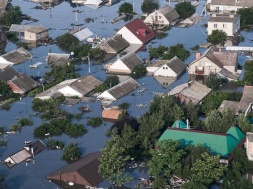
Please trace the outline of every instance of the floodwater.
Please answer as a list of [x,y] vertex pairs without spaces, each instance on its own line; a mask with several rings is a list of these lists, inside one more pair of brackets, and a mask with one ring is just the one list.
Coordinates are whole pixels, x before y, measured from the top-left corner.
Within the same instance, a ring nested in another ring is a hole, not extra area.
[[[60,35],[64,34],[72,23],[83,24],[96,34],[103,37],[111,37],[115,32],[115,30],[121,28],[125,23],[123,20],[113,25],[109,21],[118,16],[118,8],[122,3],[127,2],[131,3],[134,1],[126,0],[110,7],[103,7],[96,10],[85,6],[71,7],[69,3],[65,1],[49,10],[38,10],[33,8],[38,4],[26,1],[12,1],[13,6],[20,6],[23,13],[39,20],[37,23],[23,22],[24,24],[37,25],[50,28],[49,34],[53,39]],[[32,166],[31,162],[27,167],[24,162],[17,165],[10,169],[4,164],[0,165],[0,172],[7,176],[4,185],[10,189],[23,189],[38,188],[55,189],[60,188],[46,179],[47,175],[66,164],[66,162],[61,160],[62,150],[46,150],[36,156],[36,164]],[[8,130],[9,126],[16,123],[19,118],[30,117],[34,123],[34,126],[23,128],[21,133],[3,137],[8,140],[8,147],[0,147],[0,159],[2,160],[23,148],[23,141],[32,140],[36,140],[33,136],[33,129],[42,123],[39,117],[34,116],[31,107],[32,98],[27,97],[17,102],[13,103],[10,111],[6,111],[0,110],[0,114],[1,126]],[[87,125],[87,117],[100,116],[102,111],[100,101],[92,103],[80,103],[71,107],[63,106],[61,107],[72,113],[79,113],[78,107],[88,105],[94,110],[84,115],[83,119],[77,123],[83,123],[89,132],[80,138],[71,138],[65,135],[51,138],[64,141],[65,145],[71,142],[76,142],[83,149],[83,155],[100,150],[108,139],[105,134],[110,127],[112,123],[104,123],[100,128],[92,128]],[[146,112],[151,101],[154,97],[154,93],[166,93],[172,88],[188,80],[188,74],[186,73],[180,79],[173,83],[167,88],[163,88],[161,84],[151,77],[147,77],[137,80],[144,87],[148,89],[142,93],[138,93],[137,89],[134,96],[130,94],[113,103],[115,105],[128,101],[131,105],[128,112],[132,116],[137,117]],[[168,46],[182,43],[188,50],[196,45],[206,42],[206,29],[200,26],[207,22],[208,17],[203,17],[203,21],[189,28],[173,28],[167,31],[168,35],[165,39],[153,39],[155,43],[149,44],[153,47],[160,45]],[[45,65],[45,57],[49,51],[59,53],[65,53],[55,45],[44,45],[30,50],[34,58],[14,67],[21,73],[25,72],[30,75],[37,75],[41,76],[50,69]],[[101,65],[92,65],[91,70],[91,74],[101,80],[105,79],[106,75]],[[253,37],[251,32],[242,32],[246,42],[241,43],[242,46],[252,46],[251,41]],[[135,181],[140,177],[147,177],[146,171],[136,169],[132,174]],[[141,14],[140,8],[142,0],[135,0],[134,5],[135,12]],[[80,76],[88,73],[88,66],[85,64],[81,64]],[[197,13],[200,14],[206,1],[200,1],[200,5],[197,6]],[[16,49],[15,44],[7,43],[6,52]],[[43,64],[39,65],[39,69],[30,69],[28,65],[42,62]],[[148,57],[148,52],[138,52],[138,55],[143,59]],[[185,61],[186,65],[196,58],[192,53],[191,56]],[[85,23],[84,18],[94,18],[94,22],[89,23]],[[238,61],[243,65],[246,57],[240,56]],[[135,108],[139,104],[145,105],[143,108]],[[72,10],[79,10],[83,12],[76,14]],[[165,4],[160,1],[162,6]],[[172,6],[176,5],[173,2]]]

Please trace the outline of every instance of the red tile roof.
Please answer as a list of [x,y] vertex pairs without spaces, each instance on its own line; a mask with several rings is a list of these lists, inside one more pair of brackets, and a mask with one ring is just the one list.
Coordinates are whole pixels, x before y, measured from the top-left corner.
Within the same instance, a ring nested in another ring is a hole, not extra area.
[[138,18],[137,18],[132,21],[126,24],[125,27],[132,33],[141,41],[144,43],[148,42],[156,36],[155,32],[146,25],[143,21]]

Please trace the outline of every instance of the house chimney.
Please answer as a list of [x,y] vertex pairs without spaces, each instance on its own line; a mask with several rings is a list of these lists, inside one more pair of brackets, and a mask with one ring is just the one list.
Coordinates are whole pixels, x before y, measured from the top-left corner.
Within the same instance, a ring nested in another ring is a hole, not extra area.
[[188,118],[186,121],[187,125],[187,129],[190,129],[189,122]]
[[200,52],[196,52],[196,59],[197,59],[201,57],[201,53]]

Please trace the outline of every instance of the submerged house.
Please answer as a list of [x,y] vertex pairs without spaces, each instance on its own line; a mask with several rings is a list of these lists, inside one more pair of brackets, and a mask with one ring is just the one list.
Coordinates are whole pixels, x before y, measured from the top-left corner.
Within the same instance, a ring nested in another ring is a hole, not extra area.
[[142,45],[148,42],[153,39],[156,35],[154,31],[146,25],[143,21],[138,18],[136,18],[128,23],[116,33],[120,35],[127,41],[131,44],[137,44]]
[[41,85],[38,83],[29,76],[28,75],[24,73],[25,74],[20,74],[16,76],[15,76],[10,80],[7,81],[7,84],[14,93],[24,94],[37,87]]
[[211,46],[201,55],[198,51],[196,54],[196,59],[188,65],[189,70],[188,71],[191,76],[195,75],[196,76],[200,75],[201,76],[206,76],[210,74],[211,72],[214,73],[219,73],[220,76],[226,78],[230,80],[238,80],[239,76],[237,72],[238,68],[238,56],[237,52],[223,52],[213,46]]
[[210,10],[211,11],[220,12],[224,13],[235,12],[242,8],[248,8],[253,7],[253,0],[207,0],[207,4]]
[[170,5],[166,5],[164,6],[158,10],[156,10],[147,16],[145,20],[144,21],[145,24],[150,25],[154,25],[165,26],[174,25],[178,20],[180,16],[175,9],[169,6]]
[[35,142],[25,146],[23,149],[16,153],[6,158],[4,161],[7,165],[7,166],[11,168],[12,167],[26,160],[32,160],[30,159],[35,157],[34,156],[45,150],[48,147],[40,140],[35,141]]
[[136,89],[140,86],[134,79],[130,77],[126,80],[107,90],[100,94],[97,98],[103,101],[103,100],[112,102],[115,101],[120,98],[128,94]]
[[188,124],[186,124],[182,121],[178,120],[171,126],[173,127],[168,127],[165,131],[160,137],[158,141],[169,140],[177,140],[181,141],[181,146],[185,146],[192,145],[196,146],[198,145],[202,145],[208,148],[209,148],[213,155],[217,155],[218,154],[223,158],[230,160],[232,157],[231,152],[236,148],[244,147],[243,146],[246,140],[246,136],[237,126],[233,126],[225,133],[220,133],[203,131],[195,130],[189,128]]
[[104,121],[114,122],[118,120],[120,116],[121,115],[126,113],[126,110],[121,109],[118,107],[111,107],[109,108],[104,108],[102,112],[102,117]]
[[30,27],[24,30],[24,40],[27,42],[35,42],[49,38],[48,37],[48,30],[49,29],[38,26],[34,26]]
[[170,60],[159,60],[155,61],[155,63],[147,67],[148,74],[149,73],[153,73],[151,74],[155,77],[164,77],[179,78],[185,71],[187,66],[179,58],[175,56],[175,57]]
[[89,74],[87,75],[86,75],[77,79],[72,79],[66,80],[47,90],[42,92],[42,93],[36,95],[35,98],[40,98],[38,99],[44,100],[52,98],[56,98],[62,95],[67,97],[76,96],[80,98],[85,97],[83,96],[88,96],[95,88],[101,84],[102,84],[102,82],[91,75]]
[[112,64],[107,70],[108,73],[119,74],[121,74],[130,75],[135,66],[143,65],[144,63],[144,62],[138,55],[133,52],[131,52],[118,59],[113,63]]
[[53,65],[60,65],[70,63],[71,59],[71,55],[69,54],[53,53],[48,53],[47,57],[46,58],[46,63],[50,65],[52,64]]
[[114,57],[118,54],[120,53],[130,45],[121,35],[120,35],[117,34],[112,37],[106,40],[101,42],[98,46],[97,48],[101,48],[100,49],[105,51],[106,52],[105,59],[104,57],[105,61],[106,61]]
[[74,36],[81,42],[87,40],[87,38],[88,38],[93,35],[94,35],[94,33],[86,27],[81,27],[83,28],[77,28],[73,30],[72,29],[69,33]]
[[190,82],[179,85],[172,89],[168,94],[169,95],[173,95],[177,97],[181,103],[187,103],[191,101],[194,105],[201,103],[204,99],[206,97],[211,93],[212,89],[211,89],[204,85],[196,81],[190,81]]
[[10,80],[19,75],[19,72],[12,66],[9,65],[3,68],[0,68],[0,81],[7,82],[9,80]]
[[102,154],[101,152],[95,152],[87,155],[74,162],[59,169],[47,176],[47,178],[64,188],[66,187],[73,186],[73,188],[79,188],[94,187],[104,180],[98,173],[98,167],[100,163],[99,160]]
[[226,15],[212,14],[208,21],[208,35],[211,35],[212,31],[216,30],[220,30],[225,32],[227,35],[228,36],[233,36],[239,32],[240,28],[240,15],[235,15],[229,14],[231,15]]

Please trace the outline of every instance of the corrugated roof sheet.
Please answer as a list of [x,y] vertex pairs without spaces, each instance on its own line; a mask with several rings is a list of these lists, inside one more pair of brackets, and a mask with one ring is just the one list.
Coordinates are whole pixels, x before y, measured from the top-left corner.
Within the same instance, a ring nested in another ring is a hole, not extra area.
[[213,154],[220,154],[221,156],[228,157],[231,152],[241,143],[241,141],[245,140],[245,134],[237,127],[231,127],[227,132],[226,134],[209,132],[194,130],[187,129],[173,128],[169,128],[163,133],[159,139],[159,141],[171,139],[172,140],[180,140],[182,146],[191,145],[197,146],[198,145],[203,145],[209,148]]
[[104,180],[98,173],[98,167],[100,163],[98,159],[101,157],[102,153],[100,152],[93,152],[95,153],[91,153],[74,162],[59,169],[49,175],[48,176],[49,179],[55,178],[56,175],[59,181],[59,178],[60,180],[59,174],[67,174],[71,175],[74,171],[78,172],[90,185],[91,186],[95,186],[97,185]]
[[31,90],[32,89],[38,86],[39,86],[39,84],[29,76],[28,75],[24,73],[25,74],[21,74],[15,77],[11,80],[8,81],[8,83],[10,82],[14,84],[19,87],[23,92],[24,90],[24,93]]
[[133,70],[134,67],[140,65],[144,64],[144,62],[138,55],[133,52],[131,52],[120,58],[120,60],[131,70]]
[[31,157],[32,156],[31,153],[30,153],[26,150],[24,149],[22,150],[11,156],[10,156],[13,161],[17,164]]
[[239,102],[226,100],[223,100],[223,101],[218,109],[220,111],[222,111],[228,109],[235,111],[235,113],[239,111],[238,110]]
[[235,72],[231,72],[228,70],[224,68],[223,68],[219,74],[223,75],[224,77],[234,80],[238,80],[240,75],[236,74]]
[[130,45],[121,35],[115,34],[117,35],[115,35],[111,38],[110,38],[104,42],[106,43],[114,50],[118,53],[119,52],[120,52],[126,48]]
[[175,57],[168,61],[167,66],[171,68],[177,75],[179,75],[183,72],[185,71],[187,66],[176,56]]
[[84,28],[77,30],[69,32],[76,37],[79,41],[83,41],[87,39],[89,37],[93,35],[94,33],[87,28]]
[[253,5],[253,1],[251,0],[212,0],[211,3],[211,5],[221,5],[225,6],[223,5],[228,6],[237,6],[246,7],[244,8],[248,7],[252,7]]
[[[123,82],[118,84],[118,85],[115,86],[108,90],[106,91],[110,94],[116,99],[118,99],[126,95],[136,89],[140,86],[134,79],[130,77],[130,78]],[[103,97],[103,93],[99,96]]]
[[238,110],[244,113],[244,111],[245,113],[248,107],[249,107],[250,103],[253,103],[253,86],[249,86],[245,85],[244,88],[242,97],[239,104]]
[[176,120],[172,126],[170,127],[175,128],[179,128],[186,129],[187,127],[187,126],[184,121],[180,120]]
[[19,32],[24,33],[24,31],[34,26],[26,25],[12,24],[9,30],[11,32]]
[[34,26],[30,27],[24,30],[32,33],[40,33],[45,31],[49,31],[47,30],[49,29],[38,26]]
[[221,62],[223,66],[237,66],[238,53],[236,52],[213,52],[213,55]]
[[70,54],[66,54],[54,53],[48,53],[48,55],[46,59],[46,61],[48,64],[59,63],[66,63],[70,61]]
[[2,69],[0,69],[0,80],[6,82],[9,80],[10,80],[16,76],[20,74],[19,73],[15,68],[11,66],[8,66]]
[[180,17],[180,16],[175,9],[169,6],[170,5],[166,5],[164,6],[157,11],[164,15],[169,22],[172,22]]
[[14,64],[18,64],[30,59],[32,59],[32,54],[28,51],[22,47],[21,47],[16,50],[14,50],[3,55],[2,56],[4,59],[8,61],[13,63]]
[[187,97],[193,99],[197,100],[198,102],[200,101],[210,93],[213,90],[204,85],[196,81],[191,81],[193,82],[189,82],[189,86],[184,89],[181,93],[182,94]]
[[85,95],[89,93],[95,89],[95,88],[101,84],[102,84],[102,82],[91,75],[89,74],[87,75],[86,75],[78,79],[69,85],[69,86],[83,95]]
[[223,16],[215,15],[217,16],[212,16],[210,17],[208,22],[224,22],[233,23],[234,21],[235,19],[236,21],[236,17],[231,16],[227,15],[221,15]]

